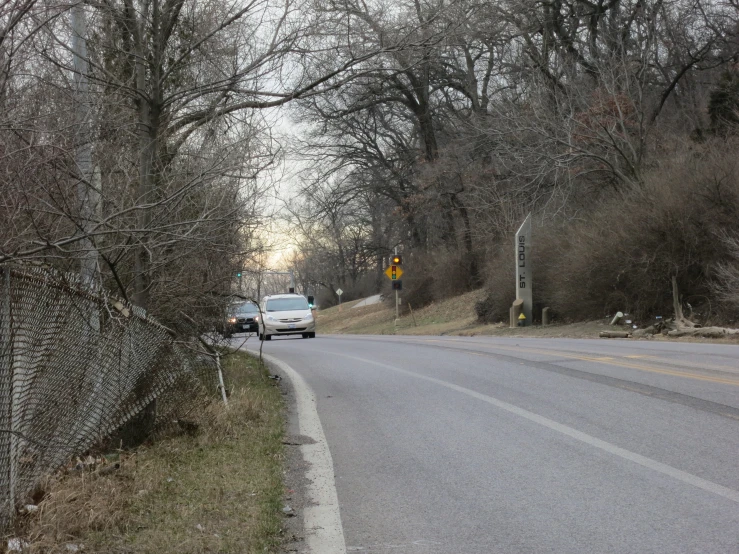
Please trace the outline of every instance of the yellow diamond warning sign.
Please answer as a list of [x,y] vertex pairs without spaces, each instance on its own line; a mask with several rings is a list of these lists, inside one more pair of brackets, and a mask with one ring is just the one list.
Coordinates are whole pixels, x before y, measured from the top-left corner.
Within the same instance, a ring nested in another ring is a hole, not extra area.
[[391,280],[395,280],[399,279],[403,274],[402,268],[398,265],[389,265],[385,271],[385,273]]

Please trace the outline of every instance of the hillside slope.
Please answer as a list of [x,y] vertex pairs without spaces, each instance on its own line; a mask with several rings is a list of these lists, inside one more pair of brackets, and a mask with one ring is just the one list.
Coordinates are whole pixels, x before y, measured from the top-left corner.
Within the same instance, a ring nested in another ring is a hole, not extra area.
[[[480,335],[518,337],[549,337],[598,338],[599,331],[615,329],[609,325],[610,318],[587,322],[564,324],[553,324],[545,327],[538,325],[510,329],[506,321],[495,324],[483,324],[478,321],[474,307],[476,302],[485,296],[484,290],[477,290],[463,295],[436,302],[426,307],[416,310],[404,303],[400,304],[400,318],[395,322],[395,312],[391,298],[382,303],[363,307],[354,307],[360,300],[345,303],[341,306],[319,311],[317,315],[318,334],[367,334],[444,335],[473,336]],[[656,340],[714,341],[737,343],[736,339],[669,338],[660,335],[646,338]]]
[[391,298],[382,303],[364,307],[354,307],[360,300],[345,303],[341,306],[319,311],[317,317],[319,333],[328,334],[395,334],[418,335],[452,335],[469,336],[480,335],[556,337],[561,336],[578,337],[596,337],[599,331],[608,327],[608,321],[592,322],[564,325],[538,326],[510,329],[506,323],[491,324],[483,324],[478,321],[474,308],[476,302],[483,298],[486,293],[482,290],[477,290],[463,295],[443,300],[417,310],[404,303],[400,304],[400,317],[396,323],[394,309]]

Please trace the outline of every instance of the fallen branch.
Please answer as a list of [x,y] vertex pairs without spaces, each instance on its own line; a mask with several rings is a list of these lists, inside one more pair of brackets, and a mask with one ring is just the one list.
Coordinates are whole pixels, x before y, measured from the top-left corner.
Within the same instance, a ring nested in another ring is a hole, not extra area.
[[673,303],[675,318],[671,325],[665,321],[665,326],[669,329],[666,334],[672,337],[683,337],[688,336],[710,338],[720,338],[734,336],[739,336],[739,329],[733,329],[721,327],[703,327],[691,321],[684,316],[678,290],[676,278],[674,275],[672,279]]
[[602,338],[628,338],[632,335],[626,331],[603,331],[598,335]]
[[690,336],[710,338],[739,337],[739,329],[733,329],[721,327],[697,327],[695,328],[691,328],[675,329],[668,332],[667,335],[673,337],[679,337]]

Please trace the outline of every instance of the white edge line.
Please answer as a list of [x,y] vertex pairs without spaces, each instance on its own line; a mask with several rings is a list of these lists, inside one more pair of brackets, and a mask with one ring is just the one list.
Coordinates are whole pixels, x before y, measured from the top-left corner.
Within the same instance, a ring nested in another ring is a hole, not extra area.
[[309,504],[304,509],[304,527],[306,535],[305,540],[309,553],[320,554],[346,554],[346,547],[335,484],[332,458],[317,411],[315,395],[302,376],[287,364],[272,356],[263,354],[263,359],[277,367],[291,380],[295,393],[300,434],[312,438],[316,443],[299,446],[308,467],[306,475],[308,481],[306,493]]
[[623,459],[650,469],[679,481],[732,501],[739,504],[739,491],[721,485],[623,448],[527,410],[467,388],[435,378],[378,362],[350,355],[334,353],[337,355],[363,362],[434,383],[480,400],[540,425]]

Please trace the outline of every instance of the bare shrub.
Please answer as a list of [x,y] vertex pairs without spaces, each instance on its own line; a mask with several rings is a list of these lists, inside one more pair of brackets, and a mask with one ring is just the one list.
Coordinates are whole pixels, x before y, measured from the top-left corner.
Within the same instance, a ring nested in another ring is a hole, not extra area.
[[712,292],[714,293],[719,301],[724,303],[724,309],[728,312],[735,318],[739,315],[739,236],[735,235],[731,236],[727,235],[722,240],[728,251],[728,255],[725,261],[718,264],[715,271],[714,279],[711,285]]
[[406,304],[410,304],[415,309],[430,305],[434,300],[433,290],[435,279],[432,273],[425,272],[408,279],[403,279],[403,289],[402,296]]
[[[475,277],[470,271],[471,259],[464,253],[441,248],[432,253],[416,254],[412,256],[405,255],[402,266],[404,273],[401,278],[403,285],[402,297],[415,309],[423,307],[437,301],[459,295],[472,290]],[[386,294],[393,292],[389,280],[384,290]]]
[[427,272],[434,274],[432,293],[435,301],[462,294],[473,290],[476,277],[474,269],[476,263],[468,253],[446,249],[440,249],[426,257]]
[[480,321],[488,323],[495,323],[508,320],[508,311],[515,297],[515,267],[513,263],[514,244],[512,235],[509,240],[499,247],[498,251],[489,257],[485,268],[486,286],[486,297],[475,304],[475,310]]
[[335,293],[333,294],[330,290],[321,289],[316,293],[315,298],[318,306],[322,309],[326,309],[334,306],[338,304]]
[[638,318],[670,314],[672,303],[669,283],[672,275],[676,275],[685,302],[700,307],[704,320],[718,315],[709,307],[712,294],[711,275],[730,254],[726,241],[720,240],[726,229],[735,227],[739,212],[739,170],[735,156],[728,154],[737,147],[736,140],[724,143],[716,141],[689,152],[647,175],[645,182],[622,195],[615,195],[594,208],[586,218],[569,223],[551,224],[537,233],[535,254],[536,294],[558,312],[570,319],[585,319],[603,316],[618,310],[630,312]]
[[484,298],[476,302],[474,308],[479,321],[486,323],[495,323],[503,320],[503,312],[490,295],[486,295]]
[[376,288],[376,278],[374,274],[365,274],[357,277],[355,281],[346,285],[342,286],[344,293],[342,296],[342,301],[348,301],[367,297],[375,294]]

